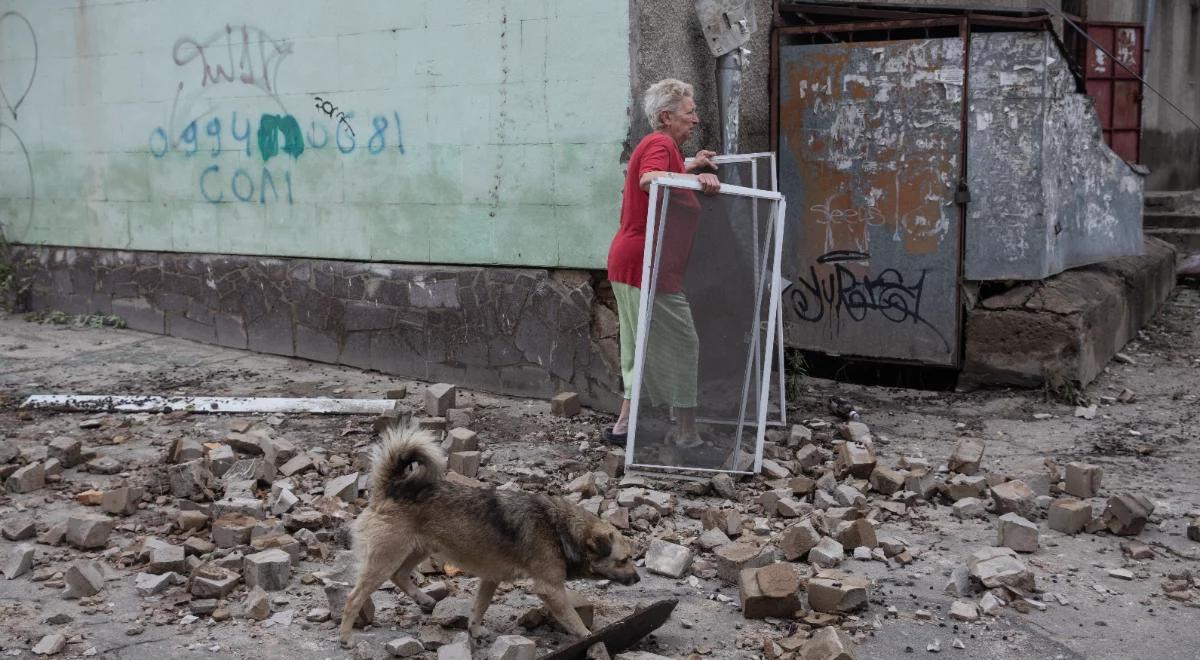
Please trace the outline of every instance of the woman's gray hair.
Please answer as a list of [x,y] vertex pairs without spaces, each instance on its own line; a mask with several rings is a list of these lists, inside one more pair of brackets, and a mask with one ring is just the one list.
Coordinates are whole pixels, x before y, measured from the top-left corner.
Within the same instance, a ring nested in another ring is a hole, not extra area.
[[660,114],[664,109],[676,113],[684,98],[693,97],[693,85],[672,78],[668,78],[659,81],[651,85],[644,94],[643,103],[644,112],[652,130],[657,130],[663,127],[660,118]]

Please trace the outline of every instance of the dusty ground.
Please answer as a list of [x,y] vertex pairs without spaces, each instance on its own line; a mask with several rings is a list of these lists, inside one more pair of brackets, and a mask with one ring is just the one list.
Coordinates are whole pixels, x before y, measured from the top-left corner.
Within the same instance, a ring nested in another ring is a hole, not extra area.
[[[907,567],[847,559],[841,568],[873,579],[870,608],[843,623],[857,633],[859,658],[927,656],[927,644],[940,639],[942,655],[976,658],[1200,658],[1200,592],[1189,603],[1165,598],[1161,583],[1167,574],[1200,573],[1200,545],[1183,535],[1189,512],[1200,508],[1198,420],[1200,413],[1200,290],[1183,288],[1174,293],[1162,315],[1123,351],[1133,363],[1115,363],[1083,393],[1100,404],[1095,419],[1076,418],[1073,406],[1047,402],[1040,392],[1003,390],[963,394],[863,387],[809,379],[792,418],[833,420],[824,403],[832,393],[857,401],[878,443],[880,463],[892,466],[905,454],[943,463],[962,435],[987,440],[986,469],[1024,479],[1040,493],[1050,492],[1045,459],[1064,465],[1074,459],[1100,464],[1105,470],[1102,496],[1128,491],[1151,497],[1157,510],[1139,539],[1155,548],[1156,557],[1142,562],[1124,558],[1118,538],[1107,534],[1063,536],[1039,521],[1042,548],[1024,557],[1045,594],[1046,610],[1023,613],[1009,607],[974,624],[956,623],[945,616],[953,597],[943,593],[948,576],[971,552],[995,542],[995,516],[960,522],[945,502],[923,505],[904,517],[883,517],[877,534],[905,539],[917,560]],[[81,414],[19,411],[16,406],[27,394],[61,392],[378,398],[404,381],[367,372],[242,352],[123,330],[38,325],[13,317],[0,319],[0,431],[27,452],[62,434],[81,438],[85,447],[120,460],[125,471],[108,477],[73,469],[38,492],[0,496],[0,521],[31,518],[40,532],[84,508],[73,496],[90,488],[105,490],[121,482],[146,486],[150,494],[139,513],[120,521],[104,552],[90,553],[38,544],[34,570],[51,579],[35,583],[32,573],[0,584],[0,650],[21,657],[45,635],[59,631],[71,640],[61,655],[142,658],[188,655],[230,657],[348,657],[335,643],[331,624],[305,622],[305,612],[327,604],[319,586],[300,579],[313,574],[352,576],[349,553],[331,537],[332,558],[301,561],[287,590],[272,593],[274,611],[294,611],[292,624],[268,626],[239,617],[218,623],[205,616],[186,624],[189,606],[182,586],[155,597],[138,597],[132,583],[140,565],[121,566],[123,550],[146,535],[178,540],[171,523],[179,509],[162,491],[165,448],[178,437],[217,442],[239,421],[252,421],[304,449],[348,456],[373,440],[369,417]],[[568,477],[597,467],[608,449],[599,444],[599,431],[611,416],[589,412],[568,421],[550,417],[547,403],[460,392],[458,405],[475,408],[474,427],[488,453],[483,479],[559,494]],[[673,580],[643,573],[643,581],[634,587],[574,585],[596,603],[598,623],[617,619],[639,604],[667,596],[681,599],[673,619],[639,648],[671,657],[749,658],[762,656],[762,637],[784,638],[795,622],[747,621],[739,613],[737,588],[714,579]],[[376,594],[377,626],[357,633],[361,654],[386,656],[383,644],[404,634],[438,636],[408,599],[385,590]],[[566,639],[547,627],[518,631],[515,619],[535,602],[520,588],[500,594],[486,621],[492,635],[524,632],[546,651]],[[52,575],[87,555],[108,567],[105,589],[97,599],[64,601]],[[676,493],[676,513],[647,533],[634,534],[644,547],[655,535],[687,540],[700,532],[700,523],[682,514],[691,505],[721,503],[717,496],[687,496],[680,481],[658,481],[656,487]],[[739,504],[752,518],[762,480],[739,483]],[[474,580],[449,578],[454,595],[470,595]],[[1123,566],[1135,573],[1132,582],[1109,577],[1108,571]],[[420,403],[423,384],[407,382],[412,406]],[[1137,395],[1132,403],[1106,403],[1126,388]],[[234,609],[246,593],[243,586],[228,599]],[[0,559],[17,544],[0,539]],[[304,484],[318,487],[327,478],[312,474]],[[99,419],[98,428],[81,428],[82,421]],[[930,620],[917,619],[918,609],[933,614]],[[950,648],[956,638],[966,650]]]

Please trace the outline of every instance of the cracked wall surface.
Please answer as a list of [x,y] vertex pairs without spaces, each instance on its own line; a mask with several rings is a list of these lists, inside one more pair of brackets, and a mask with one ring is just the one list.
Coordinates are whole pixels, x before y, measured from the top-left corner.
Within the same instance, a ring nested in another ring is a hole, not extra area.
[[319,260],[134,252],[72,248],[21,248],[17,258],[36,259],[30,305],[33,309],[120,316],[133,329],[243,349],[339,364],[520,396],[548,397],[562,391],[577,391],[589,405],[613,405],[618,388],[615,314],[597,298],[592,274],[583,271],[534,269],[398,265]]

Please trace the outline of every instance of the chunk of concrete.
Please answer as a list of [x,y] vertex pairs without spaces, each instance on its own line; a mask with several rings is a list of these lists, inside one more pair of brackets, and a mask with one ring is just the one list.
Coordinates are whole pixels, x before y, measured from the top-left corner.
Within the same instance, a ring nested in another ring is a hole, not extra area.
[[444,446],[448,454],[463,451],[475,451],[479,449],[478,435],[473,431],[466,428],[453,428],[448,432]]
[[809,607],[815,611],[836,614],[843,614],[864,609],[868,603],[868,583],[866,579],[838,571],[824,570],[808,580]]
[[9,517],[0,528],[0,536],[7,540],[16,542],[26,540],[32,538],[36,535],[36,526],[33,520],[22,518]]
[[314,464],[311,458],[305,453],[299,453],[280,466],[279,473],[286,477],[301,474],[313,468]]
[[440,383],[427,386],[424,395],[424,401],[426,414],[433,417],[444,417],[450,408],[456,408],[456,395],[457,391],[455,385],[444,383]]
[[873,446],[856,442],[848,441],[838,446],[837,455],[837,464],[839,472],[847,473],[856,478],[868,478],[876,467],[876,455]]
[[1018,552],[1031,553],[1038,549],[1039,541],[1037,525],[1015,513],[1007,513],[999,518],[997,545],[1009,548]]
[[168,470],[168,482],[172,495],[178,498],[189,499],[204,494],[213,476],[201,459],[170,466]]
[[74,599],[93,596],[103,590],[104,580],[101,570],[95,563],[88,561],[77,561],[68,568],[64,575],[64,584],[63,599]]
[[969,558],[967,566],[972,577],[988,588],[1007,586],[1033,591],[1035,586],[1033,575],[1012,549],[1005,547],[988,547],[975,552]]
[[286,588],[291,574],[292,557],[282,549],[274,548],[246,556],[244,560],[243,578],[249,587],[259,587],[266,591],[278,591]]
[[990,490],[995,506],[996,513],[1001,515],[1012,512],[1025,517],[1033,517],[1036,512],[1036,495],[1022,480],[1013,480],[994,486]]
[[212,449],[208,450],[208,455],[209,467],[213,475],[218,478],[222,477],[233,465],[237,459],[233,448],[228,445],[222,444]]
[[1061,498],[1051,503],[1048,512],[1048,526],[1052,529],[1067,534],[1076,534],[1084,530],[1093,519],[1091,503],[1071,498]]
[[785,529],[780,540],[780,549],[785,559],[789,561],[796,561],[806,556],[821,540],[821,536],[809,520],[802,520]]
[[957,444],[948,462],[948,469],[953,472],[969,475],[975,475],[980,468],[986,447],[982,441],[969,438],[962,438]]
[[176,573],[171,572],[160,574],[156,574],[143,572],[136,575],[134,584],[136,592],[142,597],[157,595],[165,591],[175,584],[177,579],[180,579]]
[[74,514],[68,520],[66,538],[67,542],[79,549],[86,550],[104,548],[114,527],[114,522],[106,516],[95,514]]
[[626,456],[623,448],[615,448],[608,451],[604,459],[603,470],[610,478],[615,479],[623,476]]
[[447,469],[470,478],[474,478],[478,476],[481,459],[481,452],[477,451],[461,451],[451,453],[447,458]]
[[139,503],[144,495],[144,489],[140,487],[122,487],[105,491],[101,503],[101,510],[115,515],[128,516],[137,512]]
[[174,545],[162,545],[151,550],[149,562],[146,568],[146,572],[154,574],[160,574],[172,572],[183,573],[186,569],[186,552],[182,546]]
[[197,598],[223,598],[235,589],[240,579],[240,575],[232,570],[215,565],[209,564],[198,567],[193,571],[190,584],[190,593]]
[[764,567],[748,568],[741,571],[739,575],[739,593],[744,617],[751,619],[756,619],[772,617],[789,618],[801,607],[798,593],[801,584],[800,579],[790,564],[780,563]]
[[756,568],[770,564],[774,561],[774,549],[769,546],[761,548],[752,544],[739,542],[719,547],[714,552],[718,575],[723,580],[732,584],[737,584],[740,578],[741,571],[747,568]]
[[955,502],[953,506],[953,515],[960,519],[970,519],[986,516],[986,511],[982,502],[978,499],[974,497],[965,497]]
[[1125,493],[1110,498],[1102,515],[1102,521],[1111,533],[1121,536],[1137,535],[1142,531],[1149,517],[1153,513],[1154,505],[1151,501],[1143,496]]
[[979,618],[978,608],[975,603],[963,601],[956,601],[950,606],[949,615],[952,619],[965,622],[976,622]]
[[825,626],[814,631],[809,639],[800,648],[798,660],[857,660],[853,642],[847,635],[836,626]]
[[68,469],[74,467],[82,462],[82,444],[80,440],[63,436],[53,438],[47,446],[47,454],[48,458],[57,458],[64,468]]
[[988,490],[988,484],[986,478],[981,475],[967,475],[957,474],[944,484],[945,493],[951,500],[956,501],[966,498],[983,498]]
[[43,636],[31,651],[35,655],[43,655],[47,656],[59,654],[65,647],[67,642],[67,638],[64,634],[58,633]]
[[1065,472],[1065,491],[1071,495],[1083,499],[1095,497],[1099,492],[1103,475],[1103,468],[1097,465],[1078,462],[1072,462],[1067,464]]
[[550,401],[552,414],[561,417],[572,417],[579,414],[582,410],[578,394],[571,392],[563,392],[552,397]]
[[213,542],[220,548],[230,548],[248,544],[253,530],[257,522],[256,518],[244,514],[230,513],[213,520],[211,533]]
[[457,628],[466,629],[472,607],[471,601],[465,598],[447,598],[438,602],[430,616],[433,622],[445,628]]
[[874,526],[866,517],[853,520],[843,521],[837,524],[835,535],[836,539],[843,547],[850,548],[865,547],[869,549],[875,548],[878,544]]
[[[328,581],[324,586],[324,590],[334,621],[340,622],[345,609],[346,602],[352,586],[348,583],[335,581]],[[354,627],[364,627],[371,624],[375,618],[375,606],[372,598],[368,597],[355,620]]]
[[5,486],[8,492],[16,494],[28,493],[43,488],[45,484],[45,475],[43,463],[35,462],[18,469],[11,474],[5,482]]
[[114,475],[120,473],[122,469],[122,463],[111,456],[98,456],[87,462],[85,466],[86,471],[94,474],[107,475]]
[[823,537],[816,546],[811,549],[808,555],[808,561],[812,564],[824,568],[833,568],[840,564],[844,558],[844,548],[841,543],[829,537]]
[[12,580],[17,578],[32,570],[35,553],[33,545],[27,544],[21,544],[14,547],[9,551],[4,564],[3,573],[6,580]]
[[339,499],[346,502],[352,502],[358,497],[358,490],[359,472],[354,472],[329,480],[326,484],[324,490],[325,497],[333,499]]
[[514,635],[503,635],[498,637],[489,650],[488,660],[536,660],[536,644],[531,640],[522,636]]
[[262,621],[270,617],[271,613],[270,598],[264,589],[256,586],[251,589],[243,602],[242,609],[243,615],[247,618],[258,621]]
[[659,539],[654,539],[645,555],[645,567],[651,572],[673,578],[679,578],[685,575],[691,567],[693,556],[691,550],[685,547]]
[[884,495],[889,496],[904,489],[905,482],[908,472],[906,471],[900,471],[877,465],[870,475],[869,480],[872,489]]

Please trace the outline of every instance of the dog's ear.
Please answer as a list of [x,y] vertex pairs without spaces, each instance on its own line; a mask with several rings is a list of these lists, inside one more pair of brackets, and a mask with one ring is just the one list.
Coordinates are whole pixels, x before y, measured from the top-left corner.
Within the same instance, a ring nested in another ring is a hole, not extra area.
[[606,557],[610,555],[612,551],[613,537],[613,532],[608,530],[601,529],[597,529],[592,531],[588,538],[587,545],[588,549],[596,556],[601,557]]

